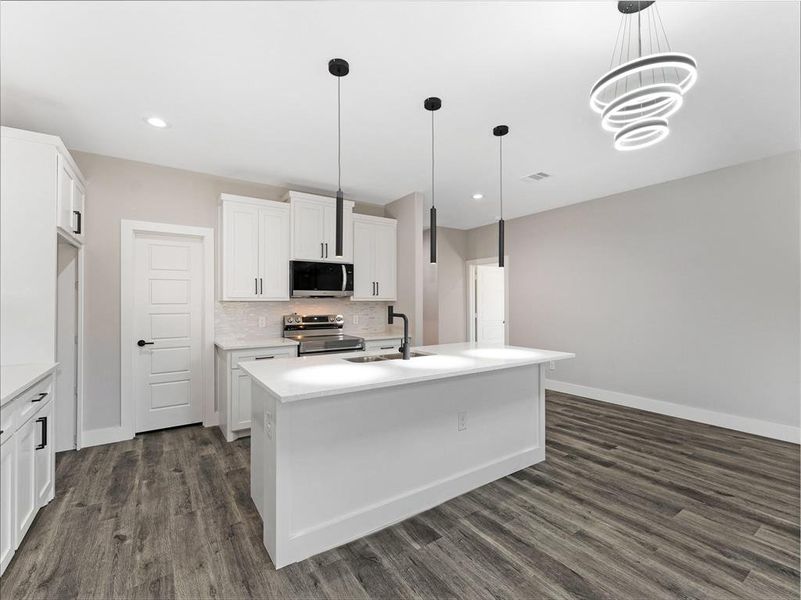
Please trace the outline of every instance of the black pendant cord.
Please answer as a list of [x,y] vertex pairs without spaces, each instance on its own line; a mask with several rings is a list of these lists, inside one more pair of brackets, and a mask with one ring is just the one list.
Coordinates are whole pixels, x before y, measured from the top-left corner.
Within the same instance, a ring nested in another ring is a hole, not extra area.
[[493,135],[499,138],[499,169],[500,173],[499,184],[499,198],[500,210],[498,244],[498,267],[504,267],[505,243],[505,222],[503,218],[503,146],[502,142],[503,138],[510,131],[507,125],[498,125],[493,130]]
[[430,263],[435,264],[437,261],[437,212],[435,204],[435,142],[434,119],[434,111],[438,110],[441,106],[441,99],[434,97],[429,97],[424,102],[424,109],[431,111],[431,194],[432,202],[430,210]]
[[335,258],[342,258],[344,255],[344,195],[341,188],[341,77],[346,76],[349,72],[349,64],[343,59],[336,58],[329,61],[328,65],[329,73],[337,77],[337,133],[338,175],[338,188],[336,194],[335,227]]

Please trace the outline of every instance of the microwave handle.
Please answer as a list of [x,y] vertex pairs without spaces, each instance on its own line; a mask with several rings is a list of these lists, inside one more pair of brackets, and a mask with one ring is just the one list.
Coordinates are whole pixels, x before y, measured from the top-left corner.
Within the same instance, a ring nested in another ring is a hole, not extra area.
[[345,264],[341,265],[343,275],[342,286],[342,292],[346,291],[347,285],[347,270]]

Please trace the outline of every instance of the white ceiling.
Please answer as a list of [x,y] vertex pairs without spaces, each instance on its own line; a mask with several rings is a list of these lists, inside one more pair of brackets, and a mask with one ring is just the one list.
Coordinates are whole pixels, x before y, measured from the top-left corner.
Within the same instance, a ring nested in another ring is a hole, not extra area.
[[[248,180],[327,191],[336,190],[336,82],[326,69],[329,57],[347,58],[352,73],[343,80],[343,187],[348,198],[383,204],[415,190],[428,192],[430,183],[429,114],[422,107],[423,98],[438,94],[444,102],[437,116],[437,193],[440,224],[466,229],[493,221],[497,215],[498,153],[491,127],[505,122],[511,129],[504,143],[506,219],[799,148],[799,4],[795,2],[660,2],[662,18],[673,49],[693,54],[699,65],[699,81],[671,123],[671,134],[663,144],[637,152],[617,153],[588,104],[588,89],[608,66],[620,18],[612,2],[471,3],[331,2],[51,2],[3,2],[0,35],[2,124],[61,135],[69,148]],[[155,113],[173,125],[164,131],[150,128],[141,119]],[[521,182],[520,177],[542,170],[553,176],[538,183]],[[485,200],[472,200],[474,192],[483,192]]]

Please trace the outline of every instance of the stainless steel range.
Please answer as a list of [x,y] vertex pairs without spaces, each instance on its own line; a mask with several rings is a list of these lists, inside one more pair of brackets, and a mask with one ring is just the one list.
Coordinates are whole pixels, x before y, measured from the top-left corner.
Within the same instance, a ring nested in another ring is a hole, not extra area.
[[303,315],[293,314],[283,316],[283,337],[299,341],[298,355],[306,355],[328,353],[339,353],[353,351],[359,351],[364,349],[364,340],[360,337],[342,334],[345,318],[341,315]]

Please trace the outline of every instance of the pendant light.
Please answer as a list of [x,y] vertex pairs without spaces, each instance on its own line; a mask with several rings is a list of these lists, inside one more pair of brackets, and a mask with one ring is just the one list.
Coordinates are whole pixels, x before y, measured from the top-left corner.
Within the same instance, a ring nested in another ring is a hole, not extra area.
[[329,61],[328,66],[329,72],[337,78],[337,126],[338,148],[338,188],[336,193],[335,242],[335,256],[339,258],[343,257],[344,201],[344,196],[341,187],[341,95],[340,90],[341,78],[345,76],[349,73],[349,64],[346,60],[339,58],[334,58]]
[[503,136],[507,135],[509,131],[509,127],[505,125],[499,125],[493,128],[493,133],[499,140],[499,169],[500,173],[499,184],[500,211],[499,228],[499,244],[498,267],[504,267],[505,239],[504,240],[505,233],[504,229],[505,223],[503,217],[503,155],[502,144]]
[[437,263],[437,215],[435,205],[434,176],[434,112],[441,108],[441,99],[436,97],[429,97],[424,102],[424,108],[431,112],[431,178],[432,182],[431,187],[431,195],[432,203],[430,211],[430,263]]
[[590,107],[602,116],[602,128],[614,133],[614,147],[622,152],[648,147],[661,141],[669,134],[668,119],[681,108],[685,95],[697,80],[697,63],[689,54],[672,52],[657,6],[653,0],[628,0],[618,2],[618,10],[622,15],[608,72],[595,83],[590,92]]

